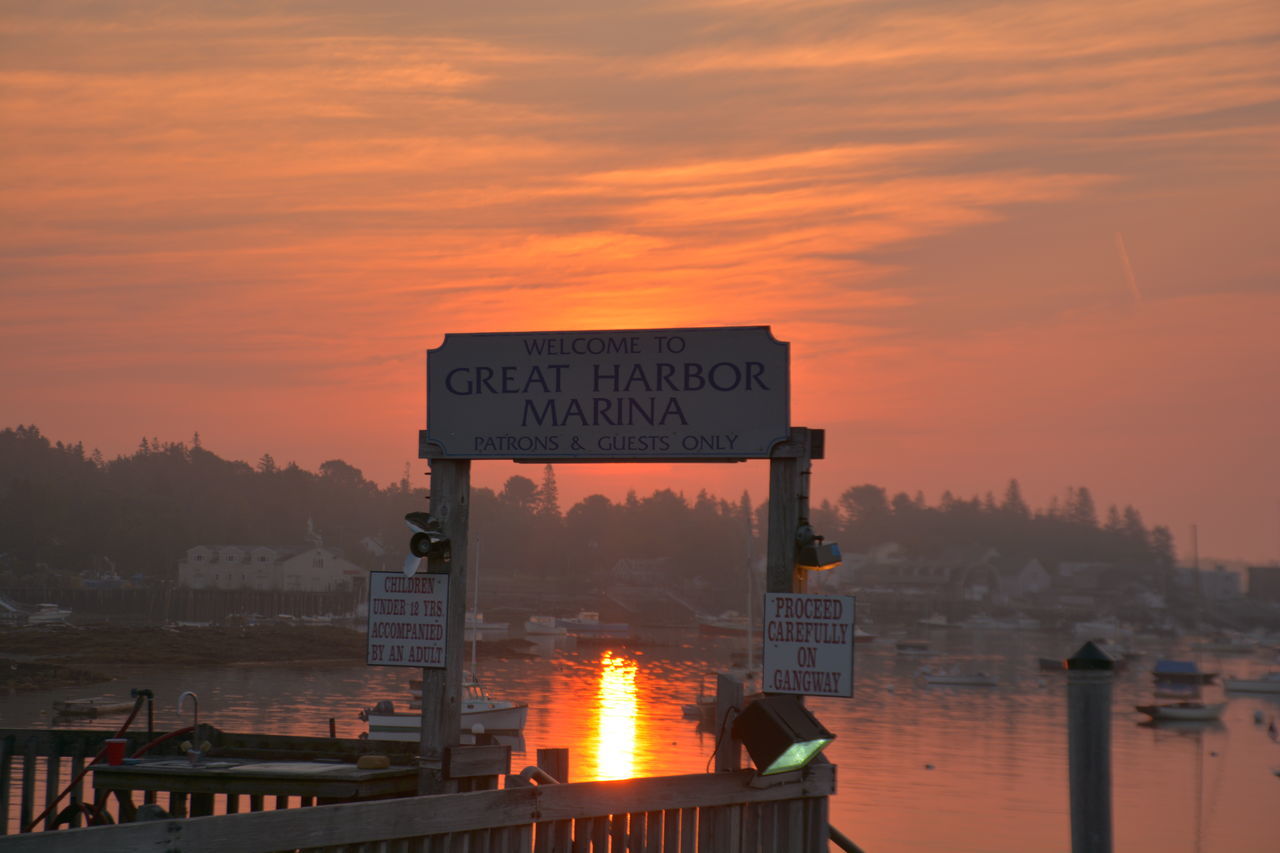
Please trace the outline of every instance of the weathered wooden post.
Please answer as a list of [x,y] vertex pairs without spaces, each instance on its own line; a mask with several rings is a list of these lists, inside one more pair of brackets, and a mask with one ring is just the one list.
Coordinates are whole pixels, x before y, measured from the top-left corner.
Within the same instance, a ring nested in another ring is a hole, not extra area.
[[766,560],[766,591],[777,593],[805,592],[803,572],[797,568],[797,534],[803,517],[807,515],[808,483],[811,455],[811,430],[801,427],[791,427],[789,440],[776,444],[770,456],[770,484]]
[[1110,722],[1114,660],[1093,642],[1089,640],[1067,662],[1068,676],[1069,780],[1072,842],[1072,853],[1108,853],[1112,850],[1110,744]]
[[469,520],[470,460],[434,458],[430,463],[430,511],[450,543],[448,563],[437,564],[438,557],[429,558],[428,571],[448,571],[448,587],[445,668],[422,668],[421,749],[419,760],[419,794],[453,793],[457,784],[447,779],[444,770],[444,753],[446,748],[459,742],[466,617]]
[[715,768],[716,772],[727,771],[735,771],[741,769],[741,742],[734,738],[731,730],[732,720],[728,719],[731,709],[736,709],[740,714],[744,704],[744,687],[741,679],[726,673],[717,673],[716,707],[715,716]]

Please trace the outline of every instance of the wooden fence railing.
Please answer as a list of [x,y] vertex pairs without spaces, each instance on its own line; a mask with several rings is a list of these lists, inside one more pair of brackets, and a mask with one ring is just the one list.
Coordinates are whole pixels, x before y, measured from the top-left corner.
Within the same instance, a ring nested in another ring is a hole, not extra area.
[[[93,759],[113,732],[105,730],[0,729],[0,836],[32,830],[52,830],[66,806],[94,800],[89,775],[73,785],[71,791],[54,808],[46,809]],[[201,725],[197,734],[185,738],[196,743],[211,742],[210,755],[256,756],[303,761],[324,758],[353,762],[361,755],[371,753],[387,754],[392,764],[415,764],[416,744],[349,739],[222,732],[212,726]],[[163,742],[149,751],[149,755],[180,755],[179,739]],[[136,728],[126,734],[130,753],[146,744],[150,737]],[[280,808],[294,804],[308,805],[298,797],[275,798],[275,807]],[[69,825],[75,828],[86,823],[84,816],[74,809],[69,812]],[[107,804],[113,819],[121,818],[117,801]],[[33,827],[33,819],[47,809],[48,813]],[[221,808],[234,812],[235,806],[227,801]],[[155,802],[154,793],[144,795],[145,802]],[[255,812],[264,807],[260,802],[249,805]]]
[[187,853],[268,853],[272,851],[447,853],[814,853],[827,850],[829,828],[827,804],[835,789],[835,766],[818,762],[803,771],[762,778],[749,771],[538,786],[186,819],[169,819],[14,836],[0,841],[4,853],[59,853],[92,850],[96,853],[133,853],[144,849]]

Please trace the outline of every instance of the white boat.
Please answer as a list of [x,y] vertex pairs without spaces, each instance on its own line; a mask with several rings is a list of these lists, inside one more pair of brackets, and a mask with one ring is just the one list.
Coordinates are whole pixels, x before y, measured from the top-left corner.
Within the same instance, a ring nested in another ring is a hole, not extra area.
[[524,631],[525,635],[544,636],[562,636],[567,633],[566,629],[558,624],[555,617],[542,615],[532,615],[524,622]]
[[1080,638],[1107,637],[1126,639],[1132,637],[1134,629],[1113,620],[1098,620],[1094,621],[1085,621],[1074,623],[1073,632],[1075,636]]
[[1028,630],[1038,630],[1041,626],[1040,620],[1020,615],[1003,618],[997,618],[984,614],[977,614],[956,624],[957,627],[975,630],[996,630],[1005,631]]
[[565,628],[568,635],[580,641],[624,641],[631,639],[631,629],[629,623],[608,623],[600,621],[598,611],[582,611],[575,617],[558,619],[557,624]]
[[53,709],[56,715],[65,716],[79,716],[94,717],[127,712],[133,709],[135,702],[105,697],[90,697],[78,699],[58,700],[53,702]]
[[465,641],[469,643],[474,640],[482,642],[505,639],[509,636],[509,623],[503,622],[487,622],[482,612],[469,609],[466,614],[464,636]]
[[1271,671],[1257,678],[1237,678],[1230,676],[1224,678],[1224,688],[1229,691],[1280,694],[1280,671]]
[[[463,685],[460,734],[472,734],[477,732],[510,734],[522,732],[527,719],[528,707],[525,703],[490,698],[478,681],[468,675]],[[417,742],[420,738],[421,722],[421,711],[396,712],[392,702],[385,700],[360,712],[360,718],[368,723],[370,740],[384,740]],[[421,696],[421,682],[416,682],[416,696]]]
[[40,603],[35,611],[27,615],[27,625],[66,623],[72,612],[70,609],[62,608],[54,603]]
[[1201,702],[1185,701],[1184,702],[1164,703],[1134,706],[1136,710],[1150,717],[1154,720],[1179,721],[1214,721],[1219,719],[1227,703],[1206,704]]
[[966,686],[997,686],[999,681],[996,677],[982,671],[972,672],[947,671],[943,670],[935,671],[925,666],[920,672],[926,684],[935,685]]
[[700,633],[705,635],[720,636],[745,636],[751,626],[748,617],[735,611],[727,611],[717,616],[701,615],[697,617]]

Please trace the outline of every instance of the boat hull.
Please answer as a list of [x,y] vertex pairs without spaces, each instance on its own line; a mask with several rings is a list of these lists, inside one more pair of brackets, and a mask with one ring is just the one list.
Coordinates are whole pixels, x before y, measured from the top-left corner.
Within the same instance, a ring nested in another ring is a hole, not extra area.
[[[473,734],[477,725],[486,733],[510,734],[522,732],[526,722],[528,709],[527,705],[511,703],[511,707],[496,708],[469,712],[464,710],[461,719],[460,734]],[[420,740],[421,726],[421,713],[403,712],[381,713],[372,712],[367,715],[369,728],[368,737],[372,740],[382,740],[416,742]]]
[[1136,710],[1156,720],[1179,721],[1214,721],[1219,719],[1226,703],[1208,704],[1189,702],[1146,705],[1135,706]]
[[928,685],[950,686],[987,686],[992,687],[997,686],[998,680],[994,677],[979,673],[970,675],[962,674],[925,674],[924,679]]
[[1260,679],[1250,679],[1228,678],[1224,679],[1224,688],[1229,691],[1238,692],[1247,692],[1273,694],[1280,694],[1280,673],[1276,673]]
[[94,717],[127,712],[133,709],[135,703],[92,698],[91,699],[63,700],[53,702],[54,713],[61,716],[73,716]]

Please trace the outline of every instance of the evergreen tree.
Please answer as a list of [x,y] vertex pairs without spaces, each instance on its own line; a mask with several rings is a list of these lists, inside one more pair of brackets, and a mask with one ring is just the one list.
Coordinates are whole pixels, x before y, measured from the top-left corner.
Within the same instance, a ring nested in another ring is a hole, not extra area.
[[558,489],[552,464],[546,464],[544,468],[543,482],[536,494],[535,511],[537,515],[559,518],[561,513],[558,501]]
[[1027,518],[1031,513],[1022,495],[1018,479],[1011,479],[1008,484],[1001,507],[1002,511],[1017,518]]
[[1069,520],[1084,526],[1097,527],[1097,518],[1095,505],[1090,490],[1083,486],[1070,491],[1071,498],[1067,508],[1067,516]]

